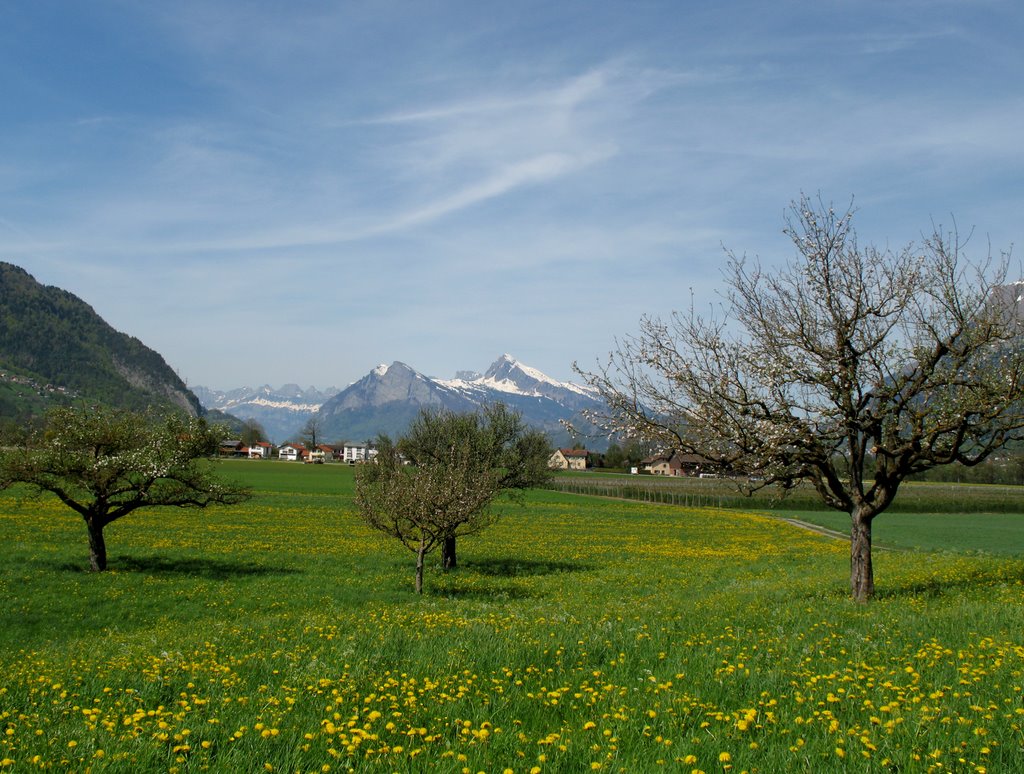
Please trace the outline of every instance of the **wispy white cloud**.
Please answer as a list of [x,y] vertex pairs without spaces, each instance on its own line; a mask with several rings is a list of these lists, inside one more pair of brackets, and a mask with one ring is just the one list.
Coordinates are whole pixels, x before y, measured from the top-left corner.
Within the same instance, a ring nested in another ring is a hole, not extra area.
[[541,184],[571,173],[610,156],[614,152],[610,149],[605,153],[592,153],[586,156],[572,156],[564,154],[549,153],[501,168],[494,174],[412,212],[404,214],[385,226],[378,228],[378,232],[394,230],[428,222],[479,203],[498,197],[521,187]]
[[[430,5],[313,3],[288,9],[211,1],[167,9],[125,5],[108,17],[117,65],[76,74],[68,63],[90,66],[74,36],[0,64],[27,81],[1,109],[0,160],[0,259],[16,261],[83,296],[118,325],[153,345],[195,381],[349,382],[368,363],[413,356],[417,367],[446,375],[456,367],[481,367],[502,350],[569,362],[604,351],[646,311],[662,313],[685,301],[689,286],[711,294],[725,246],[775,261],[787,248],[779,220],[786,203],[803,189],[843,200],[856,193],[871,237],[914,238],[928,216],[954,211],[1001,243],[1020,242],[1020,177],[1024,172],[1016,128],[1024,117],[1024,88],[1016,48],[1024,11],[1003,0],[988,2],[984,14],[952,2],[931,19],[927,3],[723,5],[662,2],[625,6],[576,2],[486,8],[453,0]],[[278,309],[356,309],[361,336],[295,330]],[[267,322],[235,328],[239,308],[264,309]],[[570,337],[551,337],[582,315],[599,321]],[[117,88],[123,74],[135,74],[134,90]]]
[[874,31],[870,33],[850,36],[851,40],[858,45],[861,51],[866,54],[882,54],[887,55],[933,43],[940,39],[954,36],[961,33],[958,29],[948,26],[942,26],[937,28],[917,31],[904,31],[894,32]]
[[352,120],[346,125],[397,125],[441,121],[462,120],[480,116],[507,115],[513,112],[552,109],[570,109],[599,90],[604,82],[600,71],[592,71],[571,80],[564,87],[551,90],[543,90],[537,93],[502,97],[486,94],[471,100],[465,100],[433,107],[428,107]]

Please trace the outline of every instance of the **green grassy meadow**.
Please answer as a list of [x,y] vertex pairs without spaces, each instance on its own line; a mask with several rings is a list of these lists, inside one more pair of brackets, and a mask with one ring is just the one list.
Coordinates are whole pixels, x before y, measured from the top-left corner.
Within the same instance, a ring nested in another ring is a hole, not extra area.
[[89,574],[85,530],[79,518],[52,499],[26,500],[14,491],[0,492],[0,542],[6,554],[0,573],[0,771],[146,771],[737,772],[1014,772],[1024,770],[1024,517],[916,520],[908,514],[884,514],[876,524],[893,519],[887,542],[908,548],[936,529],[991,537],[934,551],[878,551],[876,557],[877,601],[862,607],[847,600],[848,546],[767,515],[538,491],[502,507],[504,518],[484,535],[460,541],[460,569],[444,575],[433,555],[423,598],[412,593],[414,556],[397,543],[368,531],[353,512],[351,468],[240,461],[222,464],[224,474],[252,485],[255,499],[231,510],[139,512],[107,528],[111,572]]
[[[977,513],[959,514],[942,512],[914,513],[888,512],[880,515],[873,525],[873,542],[876,547],[937,552],[975,553],[1015,556],[1024,555],[1024,515],[1008,513]],[[850,520],[847,515],[836,511],[788,511],[782,508],[778,514],[847,534],[850,528]]]

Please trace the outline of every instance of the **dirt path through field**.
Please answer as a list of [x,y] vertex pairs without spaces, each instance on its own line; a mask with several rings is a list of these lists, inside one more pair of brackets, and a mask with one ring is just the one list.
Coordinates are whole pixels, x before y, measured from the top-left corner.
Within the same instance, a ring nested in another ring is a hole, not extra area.
[[793,518],[778,516],[779,519],[800,528],[839,540],[849,541],[850,537],[848,534],[803,521]]
[[[830,529],[794,518],[779,516],[775,516],[779,519],[799,528],[841,541],[850,542],[850,534]],[[872,546],[875,550],[886,551],[905,551],[909,549],[880,545],[876,543]]]

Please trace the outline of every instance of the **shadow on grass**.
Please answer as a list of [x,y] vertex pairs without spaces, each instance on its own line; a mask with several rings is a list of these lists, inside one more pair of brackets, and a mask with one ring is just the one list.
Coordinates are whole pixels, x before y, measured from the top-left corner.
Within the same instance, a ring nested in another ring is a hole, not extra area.
[[512,585],[490,586],[465,586],[457,585],[431,588],[427,586],[425,596],[465,600],[480,600],[492,602],[535,598],[536,594],[526,589]]
[[[139,557],[119,556],[108,562],[108,571],[121,572],[133,572],[161,576],[192,576],[224,581],[231,578],[302,574],[301,571],[294,568],[245,562],[237,562],[198,558],[192,559],[173,558],[160,556]],[[70,572],[89,572],[88,568],[80,565],[72,564],[62,564],[59,569]]]
[[948,593],[970,588],[983,589],[1005,584],[1024,584],[1024,563],[1015,566],[995,571],[979,571],[953,577],[938,577],[923,579],[909,579],[901,583],[889,584],[883,579],[881,587],[876,587],[875,599],[895,599],[903,597],[924,597],[931,598],[940,597]]
[[593,568],[588,564],[572,562],[524,560],[520,558],[493,558],[495,559],[471,560],[460,563],[460,567],[472,572],[487,576],[502,577],[523,577],[587,571]]

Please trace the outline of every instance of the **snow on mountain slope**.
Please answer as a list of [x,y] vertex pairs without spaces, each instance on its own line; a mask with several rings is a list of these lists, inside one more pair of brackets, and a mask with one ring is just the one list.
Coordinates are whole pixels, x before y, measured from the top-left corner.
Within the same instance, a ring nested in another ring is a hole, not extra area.
[[332,387],[322,391],[312,387],[304,389],[294,384],[287,384],[277,389],[267,385],[257,388],[244,387],[226,391],[220,391],[198,386],[193,390],[206,409],[217,409],[242,419],[253,419],[260,423],[271,440],[278,442],[289,440],[306,422],[310,416],[318,412],[322,404],[339,391]]
[[432,378],[401,362],[379,365],[342,391],[303,390],[295,384],[276,389],[266,386],[257,389],[245,388],[224,392],[196,388],[196,394],[206,408],[217,408],[243,419],[254,418],[263,425],[271,439],[277,442],[292,440],[310,416],[316,413],[322,418],[322,435],[332,441],[365,440],[382,433],[401,435],[423,406],[461,412],[499,401],[521,413],[525,422],[548,433],[554,443],[563,444],[569,441],[563,424],[566,420],[580,423],[580,411],[600,405],[597,397],[590,389],[568,382],[560,382],[506,354],[498,358],[482,375],[473,371],[460,371],[457,377],[449,380]]
[[562,443],[569,438],[562,423],[569,420],[580,422],[580,410],[597,407],[599,401],[592,392],[581,386],[556,380],[506,354],[494,362],[483,375],[473,372],[460,372],[457,378],[448,380],[429,377],[401,362],[379,366],[324,404],[321,413],[328,436],[349,439],[363,439],[381,433],[400,435],[423,407],[441,408],[457,412],[470,411],[486,404],[501,401],[522,414],[524,421],[549,433],[554,442]]
[[537,396],[552,397],[563,392],[570,392],[592,399],[596,399],[596,393],[589,388],[569,382],[560,382],[533,368],[522,364],[509,354],[505,354],[492,364],[485,374],[470,378],[457,378],[453,380],[436,380],[439,384],[456,389],[482,389],[523,396]]

